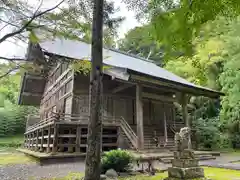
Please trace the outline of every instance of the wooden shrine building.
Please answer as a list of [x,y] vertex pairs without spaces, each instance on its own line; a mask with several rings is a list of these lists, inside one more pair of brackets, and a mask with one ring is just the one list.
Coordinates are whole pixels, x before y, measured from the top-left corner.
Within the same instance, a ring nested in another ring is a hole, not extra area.
[[[213,90],[195,85],[176,75],[158,66],[151,61],[113,49],[104,49],[103,60],[105,66],[103,80],[103,114],[102,149],[105,151],[118,148],[131,149],[141,149],[156,148],[156,142],[161,147],[169,148],[174,146],[174,131],[178,131],[182,127],[191,125],[188,119],[187,106],[188,100],[190,96],[205,96],[213,98],[218,98],[222,93]],[[37,63],[41,66],[51,63],[55,67],[47,69],[44,73],[28,72],[23,76],[19,100],[19,105],[29,105],[39,107],[39,116],[29,116],[26,127],[24,147],[30,150],[49,153],[66,152],[70,153],[79,152],[86,152],[89,115],[89,75],[77,72],[69,64],[69,59],[81,61],[90,59],[90,45],[83,42],[59,39],[41,42],[38,44],[29,44],[27,55],[27,60]],[[183,120],[180,121],[175,119],[175,114],[174,101],[182,105],[183,113]]]

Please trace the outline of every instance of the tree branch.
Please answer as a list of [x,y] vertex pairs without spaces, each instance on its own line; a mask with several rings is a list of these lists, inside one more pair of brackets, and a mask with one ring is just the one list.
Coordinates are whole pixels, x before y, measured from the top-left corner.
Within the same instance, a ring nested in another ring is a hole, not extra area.
[[0,59],[10,61],[26,61],[26,59],[20,58],[9,58],[0,56]]
[[13,68],[8,70],[7,72],[2,75],[0,75],[0,79],[1,79],[7,76],[13,72],[14,71],[20,68],[20,67],[18,64],[17,66]]
[[29,21],[19,29],[11,33],[9,33],[5,35],[1,38],[0,39],[0,43],[1,43],[7,39],[18,34],[22,33],[35,19],[55,9],[62,4],[65,0],[63,0],[55,6],[42,12],[37,13],[37,12],[39,8],[37,10],[33,15]]

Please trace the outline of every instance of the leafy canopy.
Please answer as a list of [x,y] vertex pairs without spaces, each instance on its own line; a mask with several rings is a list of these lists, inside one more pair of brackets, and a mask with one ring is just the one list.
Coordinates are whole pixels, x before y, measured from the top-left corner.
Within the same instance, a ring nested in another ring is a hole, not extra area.
[[132,0],[128,1],[125,1],[131,9],[136,9],[138,14],[142,14],[146,15],[147,19],[153,27],[153,31],[152,32],[158,42],[164,44],[166,54],[180,51],[187,55],[192,55],[194,47],[193,40],[200,35],[201,30],[202,26],[209,22],[213,21],[219,17],[219,16],[223,16],[229,18],[234,18],[240,14],[240,5],[238,0],[193,0],[152,0],[148,1],[148,3],[141,1],[137,4],[137,0]]

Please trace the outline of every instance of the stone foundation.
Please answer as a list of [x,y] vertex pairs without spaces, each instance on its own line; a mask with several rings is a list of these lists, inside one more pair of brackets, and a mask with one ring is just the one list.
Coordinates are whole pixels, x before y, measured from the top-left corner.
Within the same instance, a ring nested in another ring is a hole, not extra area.
[[199,178],[204,178],[204,169],[199,166],[199,162],[198,160],[194,158],[194,154],[193,151],[189,150],[184,150],[181,152],[174,152],[174,158],[172,161],[172,167],[169,167],[168,170],[168,176],[167,180],[172,180],[170,179],[179,180],[183,180]]
[[172,178],[183,179],[187,179],[202,178],[204,177],[204,173],[203,168],[199,167],[182,168],[176,167],[170,167],[168,170],[168,177]]

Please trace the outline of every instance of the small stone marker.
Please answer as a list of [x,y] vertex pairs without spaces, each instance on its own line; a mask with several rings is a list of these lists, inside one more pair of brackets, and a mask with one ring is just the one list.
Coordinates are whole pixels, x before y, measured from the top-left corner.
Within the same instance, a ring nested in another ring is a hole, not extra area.
[[193,150],[187,149],[189,140],[188,137],[189,137],[190,129],[187,127],[180,129],[180,133],[176,133],[175,136],[175,144],[177,149],[178,150],[174,152],[174,158],[172,161],[172,167],[168,167],[168,178],[165,179],[167,180],[174,179],[178,180],[187,179],[204,178],[204,172],[203,168],[200,167],[199,164],[198,160],[194,157],[194,153]]

